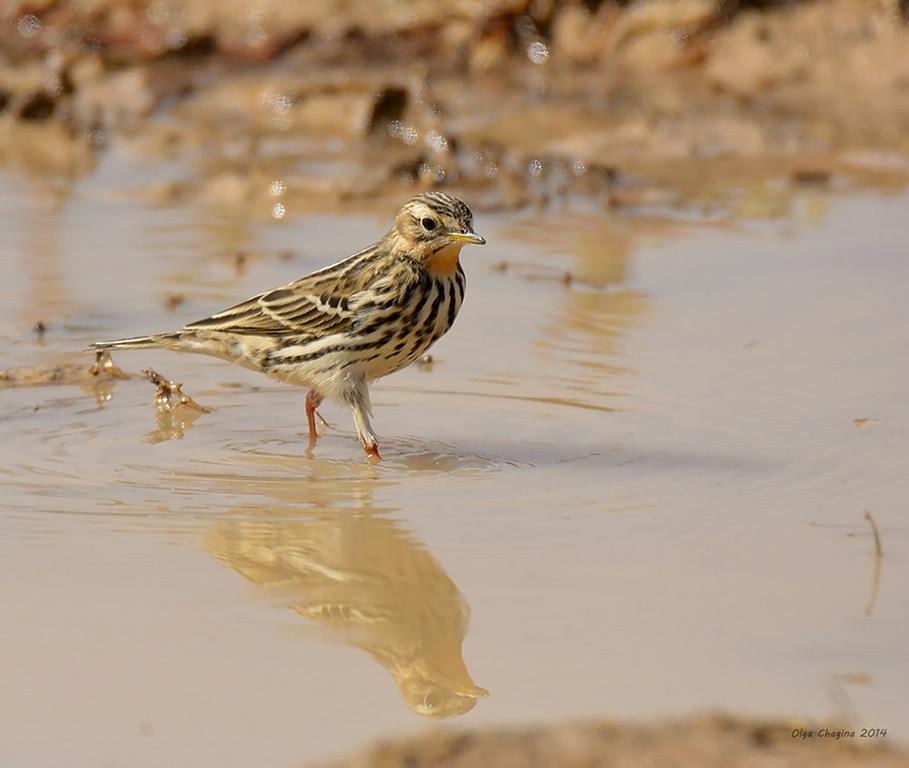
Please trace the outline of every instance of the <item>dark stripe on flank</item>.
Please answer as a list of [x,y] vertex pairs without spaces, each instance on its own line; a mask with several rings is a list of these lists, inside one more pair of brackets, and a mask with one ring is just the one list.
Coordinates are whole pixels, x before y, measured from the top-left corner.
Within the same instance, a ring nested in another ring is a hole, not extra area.
[[374,319],[369,323],[354,330],[355,335],[361,337],[366,336],[378,330],[387,325],[397,327],[401,315],[400,311],[382,315]]
[[437,316],[446,291],[446,281],[442,280],[433,281],[436,294],[424,325],[424,329],[430,329],[434,327]]
[[413,304],[413,309],[409,316],[403,319],[400,334],[401,338],[405,338],[413,329],[420,315],[429,295],[429,290],[425,291],[419,291]]
[[426,345],[426,341],[423,337],[418,335],[415,340],[407,354],[407,358],[411,358],[418,354]]
[[283,357],[277,358],[272,355],[269,356],[269,362],[273,365],[280,365],[295,364],[315,360],[328,354],[339,352],[346,352],[361,351],[383,346],[391,340],[393,335],[390,331],[378,339],[371,342],[364,342],[356,344],[336,344],[317,351],[300,355]]
[[410,283],[405,291],[401,295],[399,302],[398,302],[401,307],[408,307],[414,300],[418,291],[419,291],[422,286],[422,280],[415,280]]
[[450,329],[454,322],[458,307],[458,302],[455,296],[456,285],[454,281],[449,281],[448,286],[450,290],[449,302],[447,309],[447,326],[446,330]]

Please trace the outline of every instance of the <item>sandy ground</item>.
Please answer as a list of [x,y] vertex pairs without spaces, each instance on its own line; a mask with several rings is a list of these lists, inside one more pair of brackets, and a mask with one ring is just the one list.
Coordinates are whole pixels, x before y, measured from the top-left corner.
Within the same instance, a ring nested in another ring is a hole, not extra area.
[[848,729],[794,722],[788,723],[713,717],[687,720],[660,726],[629,726],[609,723],[449,734],[437,733],[399,743],[389,742],[378,746],[358,758],[331,764],[336,768],[431,768],[468,768],[493,765],[508,768],[550,767],[561,768],[655,765],[670,768],[784,768],[799,766],[828,766],[835,768],[866,766],[885,768],[909,765],[909,756],[878,745],[857,744]]

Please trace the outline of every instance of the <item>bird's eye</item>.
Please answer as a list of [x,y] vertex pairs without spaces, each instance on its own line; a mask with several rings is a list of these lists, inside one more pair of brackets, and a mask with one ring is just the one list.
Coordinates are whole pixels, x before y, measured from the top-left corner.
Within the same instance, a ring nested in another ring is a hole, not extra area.
[[428,231],[431,231],[435,229],[437,225],[436,221],[431,218],[426,217],[421,220],[421,224],[424,229]]

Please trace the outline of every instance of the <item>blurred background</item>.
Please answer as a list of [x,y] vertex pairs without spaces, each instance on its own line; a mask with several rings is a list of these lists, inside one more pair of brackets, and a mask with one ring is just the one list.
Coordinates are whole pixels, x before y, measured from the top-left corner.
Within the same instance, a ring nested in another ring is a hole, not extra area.
[[[909,229],[909,2],[879,0],[2,0],[0,19],[0,413],[7,437],[0,449],[0,597],[6,612],[0,652],[10,663],[0,700],[0,762],[11,765],[256,766],[907,765],[909,605],[896,587],[908,578],[905,457],[909,443]],[[404,199],[437,188],[465,199],[489,245],[463,255],[471,293],[453,331],[419,364],[380,384],[374,397],[385,462],[365,467],[341,408],[325,407],[329,426],[314,457],[305,455],[303,394],[215,361],[143,351],[94,365],[80,350],[93,340],[171,329],[351,254],[381,237]],[[159,397],[140,371],[152,364],[205,408]]]
[[723,0],[651,0],[640,2],[457,1],[309,2],[158,0],[151,2],[10,2],[3,4],[0,77],[4,165],[46,175],[64,184],[90,172],[113,143],[148,156],[184,160],[185,173],[153,190],[165,202],[200,196],[211,204],[270,214],[406,194],[415,189],[454,187],[469,195],[475,207],[502,210],[577,198],[601,205],[630,207],[678,202],[713,204],[725,187],[784,177],[796,184],[827,184],[831,176],[899,178],[909,116],[906,5],[896,0],[823,0],[819,2]]

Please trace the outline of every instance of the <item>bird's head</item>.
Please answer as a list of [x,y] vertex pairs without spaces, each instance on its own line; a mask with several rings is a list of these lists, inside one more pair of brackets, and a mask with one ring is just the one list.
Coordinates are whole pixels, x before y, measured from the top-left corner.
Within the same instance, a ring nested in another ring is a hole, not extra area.
[[441,192],[429,192],[418,195],[407,202],[397,214],[394,227],[389,234],[393,239],[396,250],[426,263],[431,269],[435,266],[444,271],[451,261],[456,265],[460,249],[467,244],[485,245],[485,239],[473,231],[473,216],[468,206],[457,198]]

